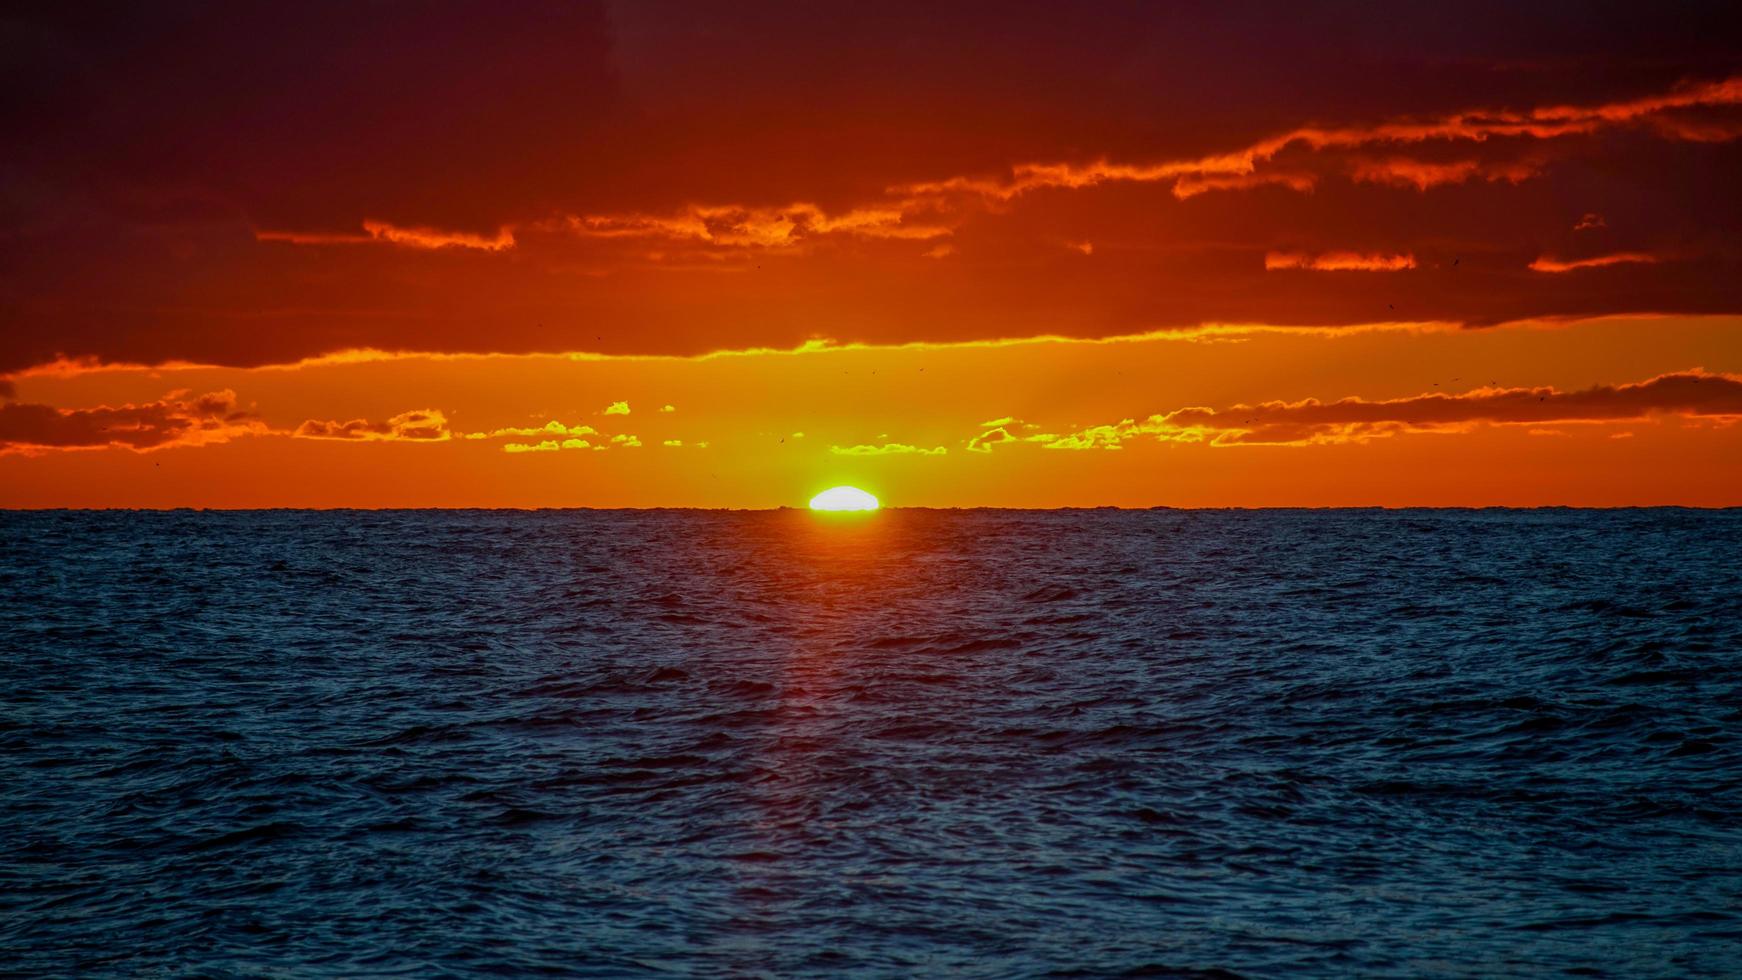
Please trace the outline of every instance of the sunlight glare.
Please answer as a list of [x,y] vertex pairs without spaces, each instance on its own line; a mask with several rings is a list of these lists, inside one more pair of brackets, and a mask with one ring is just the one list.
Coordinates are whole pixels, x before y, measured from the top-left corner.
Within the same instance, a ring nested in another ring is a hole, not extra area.
[[876,511],[879,507],[879,502],[875,496],[853,487],[837,486],[819,493],[810,500],[810,509],[818,511]]

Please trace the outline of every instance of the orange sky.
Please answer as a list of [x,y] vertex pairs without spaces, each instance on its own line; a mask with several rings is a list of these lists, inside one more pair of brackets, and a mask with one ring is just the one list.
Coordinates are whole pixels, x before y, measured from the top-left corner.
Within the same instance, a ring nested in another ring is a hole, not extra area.
[[899,4],[845,11],[775,4],[749,11],[657,4],[442,5],[417,8],[248,7],[25,16],[8,76],[14,95],[0,251],[0,506],[795,506],[826,485],[854,482],[898,506],[1742,504],[1742,194],[1742,49],[1719,9],[1570,11],[1487,5],[1385,17],[1254,4],[1195,14],[1112,4],[1086,9]]

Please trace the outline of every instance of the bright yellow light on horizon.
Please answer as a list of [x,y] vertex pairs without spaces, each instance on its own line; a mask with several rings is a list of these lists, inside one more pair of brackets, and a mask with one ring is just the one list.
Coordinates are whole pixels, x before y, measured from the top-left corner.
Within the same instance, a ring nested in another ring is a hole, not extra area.
[[818,511],[875,511],[880,507],[879,502],[875,496],[853,487],[837,486],[819,493],[810,500],[810,509]]

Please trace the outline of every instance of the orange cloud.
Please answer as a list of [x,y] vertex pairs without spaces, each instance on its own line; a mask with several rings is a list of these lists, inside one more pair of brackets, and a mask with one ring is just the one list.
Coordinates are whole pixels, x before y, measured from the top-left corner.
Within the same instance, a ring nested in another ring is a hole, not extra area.
[[597,435],[598,431],[591,426],[582,424],[568,425],[556,420],[551,420],[543,426],[531,427],[506,427],[493,430],[467,433],[462,436],[467,440],[478,440],[507,437],[525,437],[541,435],[564,436],[580,436]]
[[1597,386],[1567,393],[1553,388],[1484,388],[1457,395],[1431,394],[1375,402],[1354,397],[1326,403],[1311,398],[1296,402],[1274,401],[1219,410],[1199,406],[1090,428],[1046,442],[1046,449],[1120,449],[1125,440],[1148,436],[1162,441],[1205,442],[1218,446],[1297,445],[1358,442],[1404,433],[1464,431],[1478,424],[1523,425],[1635,422],[1658,416],[1742,420],[1742,376],[1693,370],[1658,376],[1639,383]]
[[488,238],[470,233],[446,231],[423,227],[400,227],[381,221],[364,221],[365,230],[375,239],[418,248],[433,249],[451,247],[496,251],[512,248],[516,243],[512,232],[506,228],[499,229],[496,235]]
[[356,419],[346,422],[306,420],[292,433],[295,438],[358,441],[380,441],[397,440],[431,442],[448,441],[452,436],[442,411],[431,409],[407,411],[380,423],[372,423],[364,419]]
[[1007,416],[982,422],[980,426],[984,431],[969,440],[966,447],[969,452],[988,454],[997,446],[1009,443],[1050,443],[1061,438],[1054,434],[1039,431],[1040,426],[1012,417]]
[[1742,104],[1742,75],[1720,81],[1682,87],[1673,92],[1619,101],[1593,107],[1553,107],[1536,109],[1530,115],[1536,120],[1598,120],[1611,123],[1621,123],[1664,112],[1700,107],[1731,106]]
[[[536,443],[506,443],[502,448],[504,452],[512,454],[535,452],[551,452],[563,450],[585,450],[604,451],[609,448],[609,444],[596,445],[586,439],[573,437],[564,439],[546,439]],[[610,443],[626,443],[632,447],[638,447],[641,443],[634,437],[619,436],[611,438]]]
[[947,454],[947,449],[943,446],[927,449],[913,445],[897,443],[887,443],[879,445],[866,444],[849,446],[830,446],[830,452],[835,455],[856,456],[907,455],[940,456]]
[[1304,269],[1322,271],[1396,271],[1416,268],[1416,262],[1412,254],[1359,253],[1347,251],[1336,251],[1313,255],[1305,253],[1272,251],[1265,255],[1265,270]]
[[1125,419],[1115,425],[1102,425],[1090,427],[1081,431],[1063,436],[1045,435],[1031,440],[1040,442],[1043,449],[1073,451],[1098,449],[1109,450],[1122,450],[1121,440],[1134,424],[1133,419]]
[[951,227],[910,221],[909,202],[863,207],[832,215],[812,203],[799,202],[785,207],[766,208],[727,204],[703,206],[693,205],[675,214],[612,214],[569,216],[555,226],[583,236],[607,238],[650,238],[692,242],[721,247],[781,248],[798,245],[810,237],[836,234],[869,238],[927,240],[951,234]]
[[1251,189],[1266,186],[1282,186],[1301,193],[1311,192],[1316,185],[1316,179],[1313,175],[1301,173],[1280,172],[1274,173],[1184,175],[1177,178],[1171,189],[1172,195],[1182,201],[1210,191]]
[[[1587,133],[1690,108],[1742,105],[1742,77],[1688,88],[1648,98],[1585,106],[1542,107],[1525,112],[1473,109],[1424,120],[1399,119],[1368,126],[1296,128],[1227,153],[1142,163],[1050,161],[1013,164],[1005,177],[964,175],[890,186],[885,200],[831,213],[810,202],[798,202],[782,207],[760,207],[733,203],[693,204],[675,212],[571,215],[532,224],[542,230],[564,230],[584,237],[657,239],[725,247],[776,249],[793,247],[818,236],[835,235],[924,241],[951,235],[957,222],[945,217],[962,209],[963,197],[1001,203],[1040,189],[1083,189],[1116,182],[1171,182],[1174,196],[1183,200],[1211,191],[1280,186],[1304,193],[1313,190],[1317,177],[1297,170],[1265,170],[1283,151],[1298,148],[1313,153],[1449,141],[1477,144],[1498,136],[1546,139]],[[1349,172],[1359,181],[1426,188],[1476,179],[1517,183],[1540,174],[1538,165],[1524,161],[1493,163],[1469,160],[1438,163],[1393,156],[1352,160]],[[302,244],[389,242],[423,248],[461,247],[497,251],[515,246],[513,230],[505,226],[493,237],[364,221],[364,236],[257,231],[257,239]],[[1661,126],[1654,130],[1666,138],[1708,141],[1726,137],[1712,128]],[[944,245],[927,251],[932,258],[953,254]]]
[[1665,111],[1651,118],[1651,124],[1663,137],[1690,142],[1705,142],[1710,143],[1727,142],[1742,137],[1742,118],[1703,118],[1691,110]]
[[228,389],[190,398],[185,391],[171,392],[156,402],[67,410],[47,405],[11,402],[0,405],[0,453],[32,454],[46,451],[119,447],[141,452],[164,448],[222,443],[241,435],[263,434],[271,430],[249,413],[238,409],[235,393]]
[[[1224,181],[1219,186],[1256,186],[1267,181],[1252,180],[1261,165],[1268,164],[1285,150],[1296,147],[1316,151],[1447,141],[1479,143],[1494,137],[1556,138],[1630,124],[1680,109],[1742,105],[1742,75],[1724,81],[1694,85],[1651,97],[1591,105],[1541,107],[1526,111],[1470,109],[1423,120],[1397,119],[1370,126],[1300,127],[1227,153],[1145,163],[1117,163],[1104,159],[1083,163],[1057,162],[1016,164],[1006,177],[956,177],[896,186],[890,192],[920,200],[967,194],[1003,202],[1043,188],[1078,189],[1113,182],[1189,181],[1185,197],[1212,187],[1211,181]],[[1477,175],[1516,182],[1536,174],[1527,164],[1505,165],[1495,170],[1458,163],[1443,165],[1393,161],[1369,164],[1369,173],[1427,186]],[[1669,138],[1710,140],[1711,132],[1659,127],[1659,134]]]
[[[555,440],[545,440],[538,443],[532,444],[510,443],[503,446],[503,451],[512,454],[535,452],[551,452],[558,451],[565,445]],[[570,440],[577,444],[569,448],[586,448],[586,443],[582,440]]]
[[1561,273],[1588,268],[1597,268],[1621,264],[1636,263],[1656,263],[1662,261],[1658,256],[1643,252],[1620,252],[1583,259],[1571,260],[1559,260],[1546,256],[1539,257],[1531,262],[1529,267],[1532,271],[1552,273]]
[[970,439],[966,447],[969,452],[984,453],[991,453],[994,447],[1006,443],[1018,441],[1016,437],[1010,433],[1006,427],[1000,425],[982,433]]
[[254,230],[256,241],[285,243],[299,245],[362,244],[385,243],[423,249],[436,249],[453,247],[489,251],[500,251],[515,247],[515,237],[507,227],[501,228],[494,237],[486,237],[464,232],[447,231],[425,227],[400,227],[384,221],[364,220],[364,234],[286,231],[282,230]]
[[1379,159],[1361,159],[1354,161],[1351,175],[1356,181],[1414,187],[1422,191],[1441,185],[1462,183],[1474,178],[1518,183],[1539,175],[1541,170],[1532,164],[1523,162],[1491,164],[1475,160],[1464,160],[1445,163],[1436,163],[1401,157],[1390,157]]

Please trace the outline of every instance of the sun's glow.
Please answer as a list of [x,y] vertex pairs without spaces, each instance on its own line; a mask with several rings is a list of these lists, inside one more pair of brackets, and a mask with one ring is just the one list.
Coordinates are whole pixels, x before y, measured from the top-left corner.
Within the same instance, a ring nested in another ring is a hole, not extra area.
[[818,511],[876,511],[880,506],[877,497],[853,487],[837,486],[819,493],[810,500],[810,509]]

